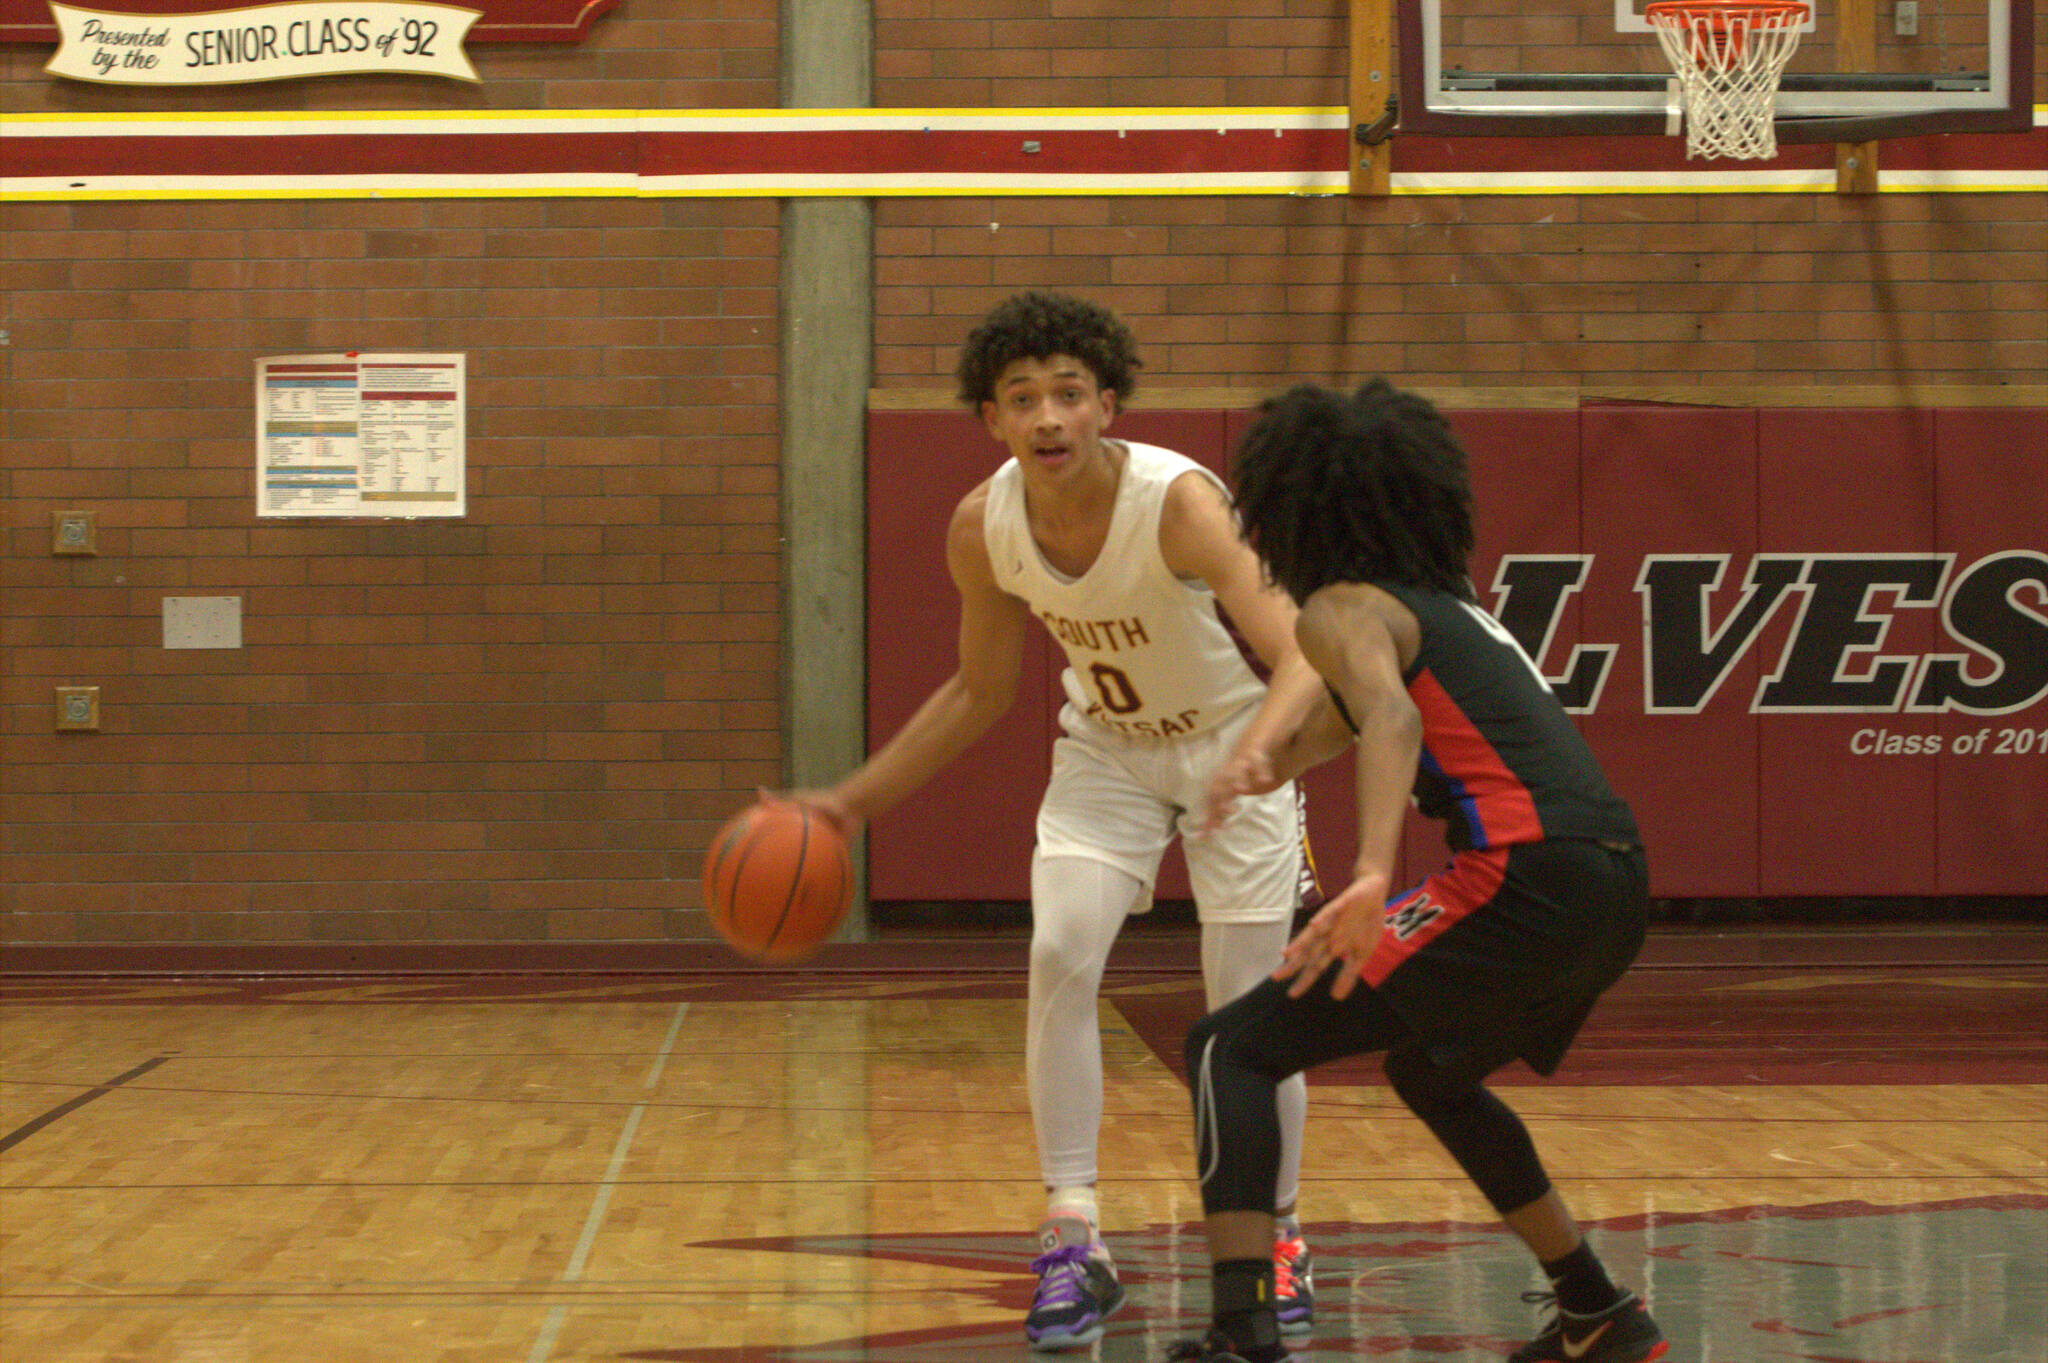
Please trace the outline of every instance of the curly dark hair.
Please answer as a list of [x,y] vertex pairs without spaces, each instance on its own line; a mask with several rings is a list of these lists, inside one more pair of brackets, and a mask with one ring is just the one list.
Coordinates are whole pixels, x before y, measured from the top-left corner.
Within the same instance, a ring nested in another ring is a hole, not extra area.
[[1053,355],[1069,355],[1086,364],[1101,388],[1114,390],[1120,400],[1128,400],[1136,385],[1136,372],[1140,367],[1132,332],[1109,308],[1064,294],[1030,291],[1014,295],[991,310],[965,341],[956,371],[959,399],[974,408],[995,398],[994,386],[1003,369],[1018,359],[1044,359]]
[[1375,377],[1350,396],[1307,384],[1267,401],[1238,447],[1233,483],[1242,532],[1277,584],[1299,603],[1329,583],[1380,580],[1442,590],[1468,600],[1474,597],[1466,566],[1473,545],[1472,502],[1465,455],[1439,411],[1427,400]]

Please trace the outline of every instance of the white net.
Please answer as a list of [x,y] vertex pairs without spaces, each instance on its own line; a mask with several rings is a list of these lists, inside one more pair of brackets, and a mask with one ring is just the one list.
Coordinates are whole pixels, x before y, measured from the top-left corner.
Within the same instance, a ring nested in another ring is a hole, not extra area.
[[1704,0],[1667,0],[1646,6],[1645,13],[1677,75],[1687,137],[1687,158],[1769,159],[1776,155],[1774,104],[1780,78],[1798,44],[1807,9],[1805,3],[1709,3]]

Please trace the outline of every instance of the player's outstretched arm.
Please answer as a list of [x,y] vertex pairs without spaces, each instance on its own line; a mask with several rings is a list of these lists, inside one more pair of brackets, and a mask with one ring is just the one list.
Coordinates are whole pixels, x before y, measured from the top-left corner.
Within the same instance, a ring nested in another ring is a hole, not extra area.
[[1272,745],[1266,760],[1270,783],[1264,788],[1271,789],[1349,750],[1355,742],[1352,732],[1322,687],[1321,677],[1310,668],[1310,675],[1316,678],[1318,692],[1307,715],[1296,729]]
[[1008,711],[1016,695],[1030,619],[1025,603],[996,586],[981,523],[987,490],[985,484],[960,502],[947,529],[947,561],[960,601],[957,670],[927,697],[910,719],[868,760],[827,791],[796,792],[794,796],[826,812],[849,831],[886,812],[932,779]]
[[1356,771],[1358,850],[1351,883],[1326,905],[1287,949],[1277,978],[1292,978],[1291,994],[1305,993],[1331,959],[1344,962],[1331,987],[1334,998],[1348,995],[1376,943],[1398,852],[1402,825],[1422,748],[1422,716],[1407,693],[1402,675],[1420,647],[1420,627],[1413,614],[1387,593],[1366,584],[1345,583],[1324,588],[1306,601],[1297,626],[1303,655],[1341,699],[1357,728]]
[[1212,778],[1206,799],[1205,827],[1213,828],[1225,818],[1239,796],[1274,789],[1294,773],[1275,774],[1276,755],[1314,710],[1322,698],[1322,682],[1302,658],[1295,634],[1296,607],[1283,591],[1266,579],[1258,559],[1239,534],[1235,515],[1223,490],[1200,473],[1184,473],[1169,489],[1161,518],[1161,549],[1169,567],[1179,576],[1201,578],[1269,670],[1268,690],[1257,713]]

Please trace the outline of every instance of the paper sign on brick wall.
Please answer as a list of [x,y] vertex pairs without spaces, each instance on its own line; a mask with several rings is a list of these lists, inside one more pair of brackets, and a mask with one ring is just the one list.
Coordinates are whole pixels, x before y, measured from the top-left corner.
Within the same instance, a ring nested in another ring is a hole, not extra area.
[[241,83],[352,73],[427,75],[470,81],[479,79],[461,44],[481,11],[413,0],[290,0],[280,4],[194,14],[120,13],[50,4],[61,44],[44,70],[53,75],[89,82],[172,86]]
[[462,517],[466,512],[466,355],[350,352],[342,354],[266,357],[255,361],[257,515],[261,516]]

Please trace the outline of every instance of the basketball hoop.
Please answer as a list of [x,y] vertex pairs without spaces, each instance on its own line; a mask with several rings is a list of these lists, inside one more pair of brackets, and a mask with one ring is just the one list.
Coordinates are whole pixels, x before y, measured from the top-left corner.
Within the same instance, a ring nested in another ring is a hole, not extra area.
[[1676,72],[1687,137],[1687,157],[1725,157],[1735,159],[1768,159],[1775,156],[1774,102],[1780,79],[1796,47],[1811,7],[1801,0],[1653,0],[1643,12],[1657,32],[1660,45]]

